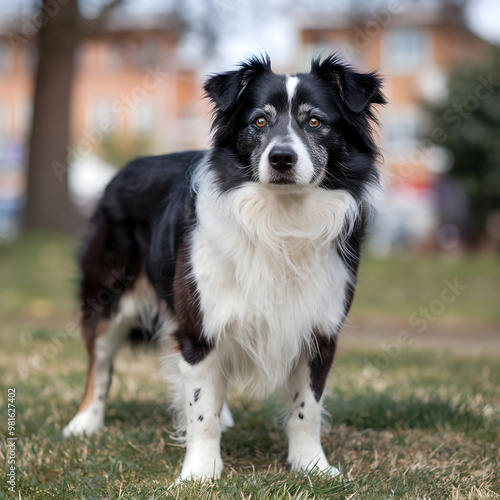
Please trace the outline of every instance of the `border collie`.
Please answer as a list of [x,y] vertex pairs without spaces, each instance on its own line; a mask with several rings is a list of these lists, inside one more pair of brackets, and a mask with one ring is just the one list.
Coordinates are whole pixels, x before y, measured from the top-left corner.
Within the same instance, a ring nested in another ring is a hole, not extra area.
[[77,413],[64,430],[64,436],[97,433],[104,425],[105,402],[112,377],[113,358],[126,339],[159,342],[166,350],[180,429],[185,432],[186,454],[179,478],[218,478],[223,468],[220,450],[221,431],[233,422],[225,400],[227,391],[234,388],[248,396],[265,397],[281,386],[287,391],[288,461],[293,469],[339,472],[329,464],[321,445],[322,394],[334,357],[338,334],[353,300],[362,239],[379,192],[378,153],[371,128],[376,121],[372,104],[384,104],[380,78],[374,73],[360,74],[334,56],[313,60],[310,72],[288,76],[272,73],[269,57],[253,57],[233,71],[211,76],[203,87],[214,108],[212,149],[205,151],[192,151],[138,159],[128,164],[108,185],[89,225],[81,261],[82,332],[90,358],[85,395]]

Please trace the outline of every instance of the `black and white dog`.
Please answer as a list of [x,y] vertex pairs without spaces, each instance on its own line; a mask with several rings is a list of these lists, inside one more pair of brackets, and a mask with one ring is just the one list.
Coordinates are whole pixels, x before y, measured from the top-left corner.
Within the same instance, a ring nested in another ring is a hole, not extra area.
[[333,56],[312,62],[311,72],[290,76],[273,74],[268,58],[251,58],[236,70],[210,77],[204,88],[214,106],[213,149],[137,159],[126,166],[109,184],[90,223],[81,263],[82,329],[90,360],[85,396],[75,417],[64,430],[64,435],[96,433],[104,426],[105,401],[111,381],[113,358],[124,341],[142,339],[160,342],[167,350],[181,428],[186,432],[186,455],[180,477],[219,477],[223,468],[220,450],[221,431],[233,421],[225,400],[228,389],[237,389],[246,395],[264,397],[283,385],[288,395],[288,459],[293,470],[308,469],[339,471],[330,466],[321,446],[320,433],[323,391],[334,357],[338,333],[353,300],[362,239],[379,190],[378,155],[371,128],[376,121],[372,105],[385,103],[379,79],[374,73],[359,74]]

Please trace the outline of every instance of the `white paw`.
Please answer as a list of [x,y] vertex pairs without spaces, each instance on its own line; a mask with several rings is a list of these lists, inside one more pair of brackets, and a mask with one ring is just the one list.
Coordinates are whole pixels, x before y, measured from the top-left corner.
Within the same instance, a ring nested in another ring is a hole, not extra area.
[[104,425],[104,416],[102,412],[95,413],[94,411],[89,408],[83,412],[76,414],[73,418],[63,430],[63,437],[67,438],[71,436],[87,434],[85,435],[89,436],[96,433],[101,430]]
[[341,473],[336,467],[330,465],[323,451],[321,450],[317,452],[306,451],[290,453],[288,457],[288,461],[291,465],[291,470],[294,471],[304,470],[308,472],[329,474],[332,478]]
[[180,475],[176,482],[192,479],[200,479],[204,480],[213,478],[214,479],[220,478],[223,467],[223,463],[220,456],[198,456],[191,458],[191,455],[186,455]]
[[307,471],[310,472],[328,475],[329,476],[333,478],[339,475],[340,471],[334,466],[329,465],[326,467],[320,468],[314,467],[308,468]]
[[229,427],[230,428],[234,426],[234,420],[228,405],[227,401],[224,401],[221,412],[220,417],[221,428],[222,432],[226,431]]

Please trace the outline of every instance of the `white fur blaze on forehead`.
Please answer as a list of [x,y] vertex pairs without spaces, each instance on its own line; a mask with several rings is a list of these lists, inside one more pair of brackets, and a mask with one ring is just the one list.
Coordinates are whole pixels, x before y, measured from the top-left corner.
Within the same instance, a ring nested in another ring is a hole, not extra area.
[[287,88],[288,98],[289,102],[291,102],[294,96],[297,85],[298,85],[299,79],[300,78],[296,77],[287,76],[286,87]]

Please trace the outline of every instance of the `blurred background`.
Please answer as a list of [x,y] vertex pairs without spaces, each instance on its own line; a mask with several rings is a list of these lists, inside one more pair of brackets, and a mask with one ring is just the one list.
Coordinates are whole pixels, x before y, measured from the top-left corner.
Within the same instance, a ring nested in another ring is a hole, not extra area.
[[87,216],[107,180],[128,160],[138,155],[163,153],[186,148],[205,148],[209,143],[209,110],[200,89],[206,74],[227,69],[254,52],[269,52],[277,71],[307,71],[311,57],[336,52],[362,70],[379,70],[385,79],[385,91],[391,104],[379,112],[382,125],[379,140],[385,159],[382,167],[389,188],[370,241],[370,252],[383,258],[400,251],[491,252],[500,249],[500,147],[498,141],[500,102],[500,57],[494,43],[500,39],[500,5],[492,0],[400,0],[369,2],[362,0],[324,1],[166,0],[44,0],[1,1],[0,50],[0,240],[9,241],[23,228],[76,232],[82,217]]
[[[227,70],[252,53],[269,52],[276,72],[308,71],[311,57],[336,52],[362,71],[378,70],[384,78],[389,105],[378,111],[381,127],[377,137],[385,158],[381,166],[387,189],[365,251],[369,255],[362,270],[357,303],[353,312],[354,324],[386,332],[407,327],[413,315],[440,296],[445,281],[466,280],[467,291],[427,321],[426,335],[432,340],[432,327],[440,331],[472,330],[468,320],[482,322],[474,331],[492,334],[487,338],[496,343],[500,316],[498,254],[500,247],[500,75],[500,4],[494,0],[336,0],[25,0],[0,0],[0,261],[3,267],[0,311],[26,325],[67,316],[68,305],[75,307],[72,278],[76,275],[71,253],[85,220],[109,179],[129,160],[136,156],[209,146],[210,109],[200,89],[207,74]],[[62,256],[68,256],[68,268],[62,268]],[[27,276],[25,266],[37,265]],[[390,316],[400,321],[391,326]]]

